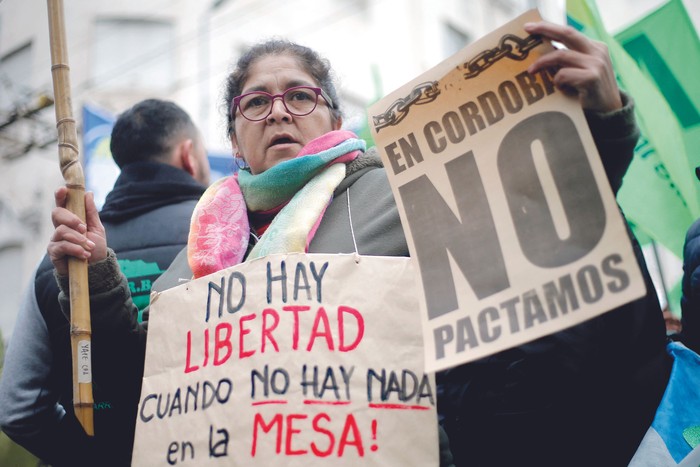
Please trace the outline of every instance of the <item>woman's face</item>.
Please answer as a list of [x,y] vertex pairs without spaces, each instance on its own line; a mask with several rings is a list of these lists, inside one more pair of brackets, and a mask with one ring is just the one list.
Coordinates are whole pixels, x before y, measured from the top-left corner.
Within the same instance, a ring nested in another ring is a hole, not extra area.
[[[245,119],[238,110],[235,119],[235,131],[232,136],[233,151],[245,159],[253,174],[261,173],[282,161],[295,158],[306,143],[332,130],[339,129],[341,125],[341,120],[334,122],[327,104],[323,98],[319,96],[317,108],[311,113],[302,117],[289,114],[280,99],[274,99],[271,113],[265,120],[253,122]],[[273,95],[280,94],[291,87],[303,85],[315,87],[319,86],[312,76],[301,67],[295,58],[289,55],[268,55],[257,60],[250,68],[249,76],[243,85],[241,95],[253,91],[264,91]]]

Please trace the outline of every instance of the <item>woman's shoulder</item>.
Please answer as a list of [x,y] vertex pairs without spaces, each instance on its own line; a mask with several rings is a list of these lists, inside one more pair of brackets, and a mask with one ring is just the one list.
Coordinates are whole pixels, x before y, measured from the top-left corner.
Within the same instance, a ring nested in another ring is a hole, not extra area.
[[371,169],[383,168],[383,164],[379,154],[375,146],[373,146],[365,150],[367,151],[348,164],[347,171],[347,177],[355,173]]
[[364,183],[381,186],[385,184],[388,189],[388,184],[382,161],[375,147],[371,147],[359,157],[347,164],[346,177],[336,189],[335,192],[336,197],[340,193],[344,192],[348,187],[353,185],[360,180]]

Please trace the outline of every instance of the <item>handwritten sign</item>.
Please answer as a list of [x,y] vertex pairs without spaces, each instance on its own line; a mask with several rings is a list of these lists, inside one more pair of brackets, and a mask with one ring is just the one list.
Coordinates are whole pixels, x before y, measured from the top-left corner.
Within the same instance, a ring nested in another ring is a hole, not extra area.
[[435,379],[424,371],[420,317],[415,289],[415,275],[410,258],[363,257],[347,255],[300,255],[270,256],[207,276],[162,293],[152,300],[143,387],[138,411],[133,465],[321,466],[438,465]]
[[369,108],[370,124],[389,176],[412,256],[417,260],[427,368],[429,372],[467,362],[572,326],[642,296],[646,288],[579,102],[555,89],[550,72],[527,73],[527,66],[553,47],[538,36],[530,36],[521,28],[525,22],[541,20],[534,9],[474,43]]

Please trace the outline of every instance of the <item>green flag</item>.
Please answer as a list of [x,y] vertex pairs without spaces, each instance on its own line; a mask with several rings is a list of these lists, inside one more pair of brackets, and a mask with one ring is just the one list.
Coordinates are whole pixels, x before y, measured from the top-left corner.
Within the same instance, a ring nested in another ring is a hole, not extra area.
[[[700,165],[700,88],[698,84],[700,75],[700,40],[681,0],[672,0],[659,8],[615,36],[617,40],[639,65],[642,72],[657,86],[672,110],[680,127],[685,145],[685,156],[664,160],[687,200],[691,198],[696,200],[700,199],[700,184],[695,176],[695,168]],[[676,172],[684,174],[688,180],[682,180],[676,176]],[[697,218],[700,213],[693,212]]]
[[567,19],[570,25],[580,30],[589,37],[605,42],[608,46],[620,87],[627,91],[635,101],[636,115],[642,134],[632,163],[625,176],[623,185],[617,196],[618,201],[629,220],[680,258],[682,254],[685,232],[696,217],[700,217],[700,201],[694,194],[694,172],[687,170],[687,159],[682,131],[673,111],[659,89],[640,69],[637,63],[605,29],[598,13],[594,0],[567,0]]

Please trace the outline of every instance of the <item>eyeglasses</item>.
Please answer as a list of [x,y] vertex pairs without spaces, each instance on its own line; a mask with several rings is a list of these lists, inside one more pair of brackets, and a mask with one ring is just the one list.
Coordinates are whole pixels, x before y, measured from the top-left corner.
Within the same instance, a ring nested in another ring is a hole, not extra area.
[[231,119],[235,118],[236,109],[240,110],[242,116],[250,121],[260,121],[265,119],[271,114],[274,101],[277,98],[281,98],[285,109],[291,114],[295,116],[304,116],[313,112],[317,106],[319,96],[323,97],[329,107],[333,107],[332,99],[319,87],[297,86],[287,89],[284,93],[273,95],[263,91],[255,91],[237,96],[233,100],[231,106]]

